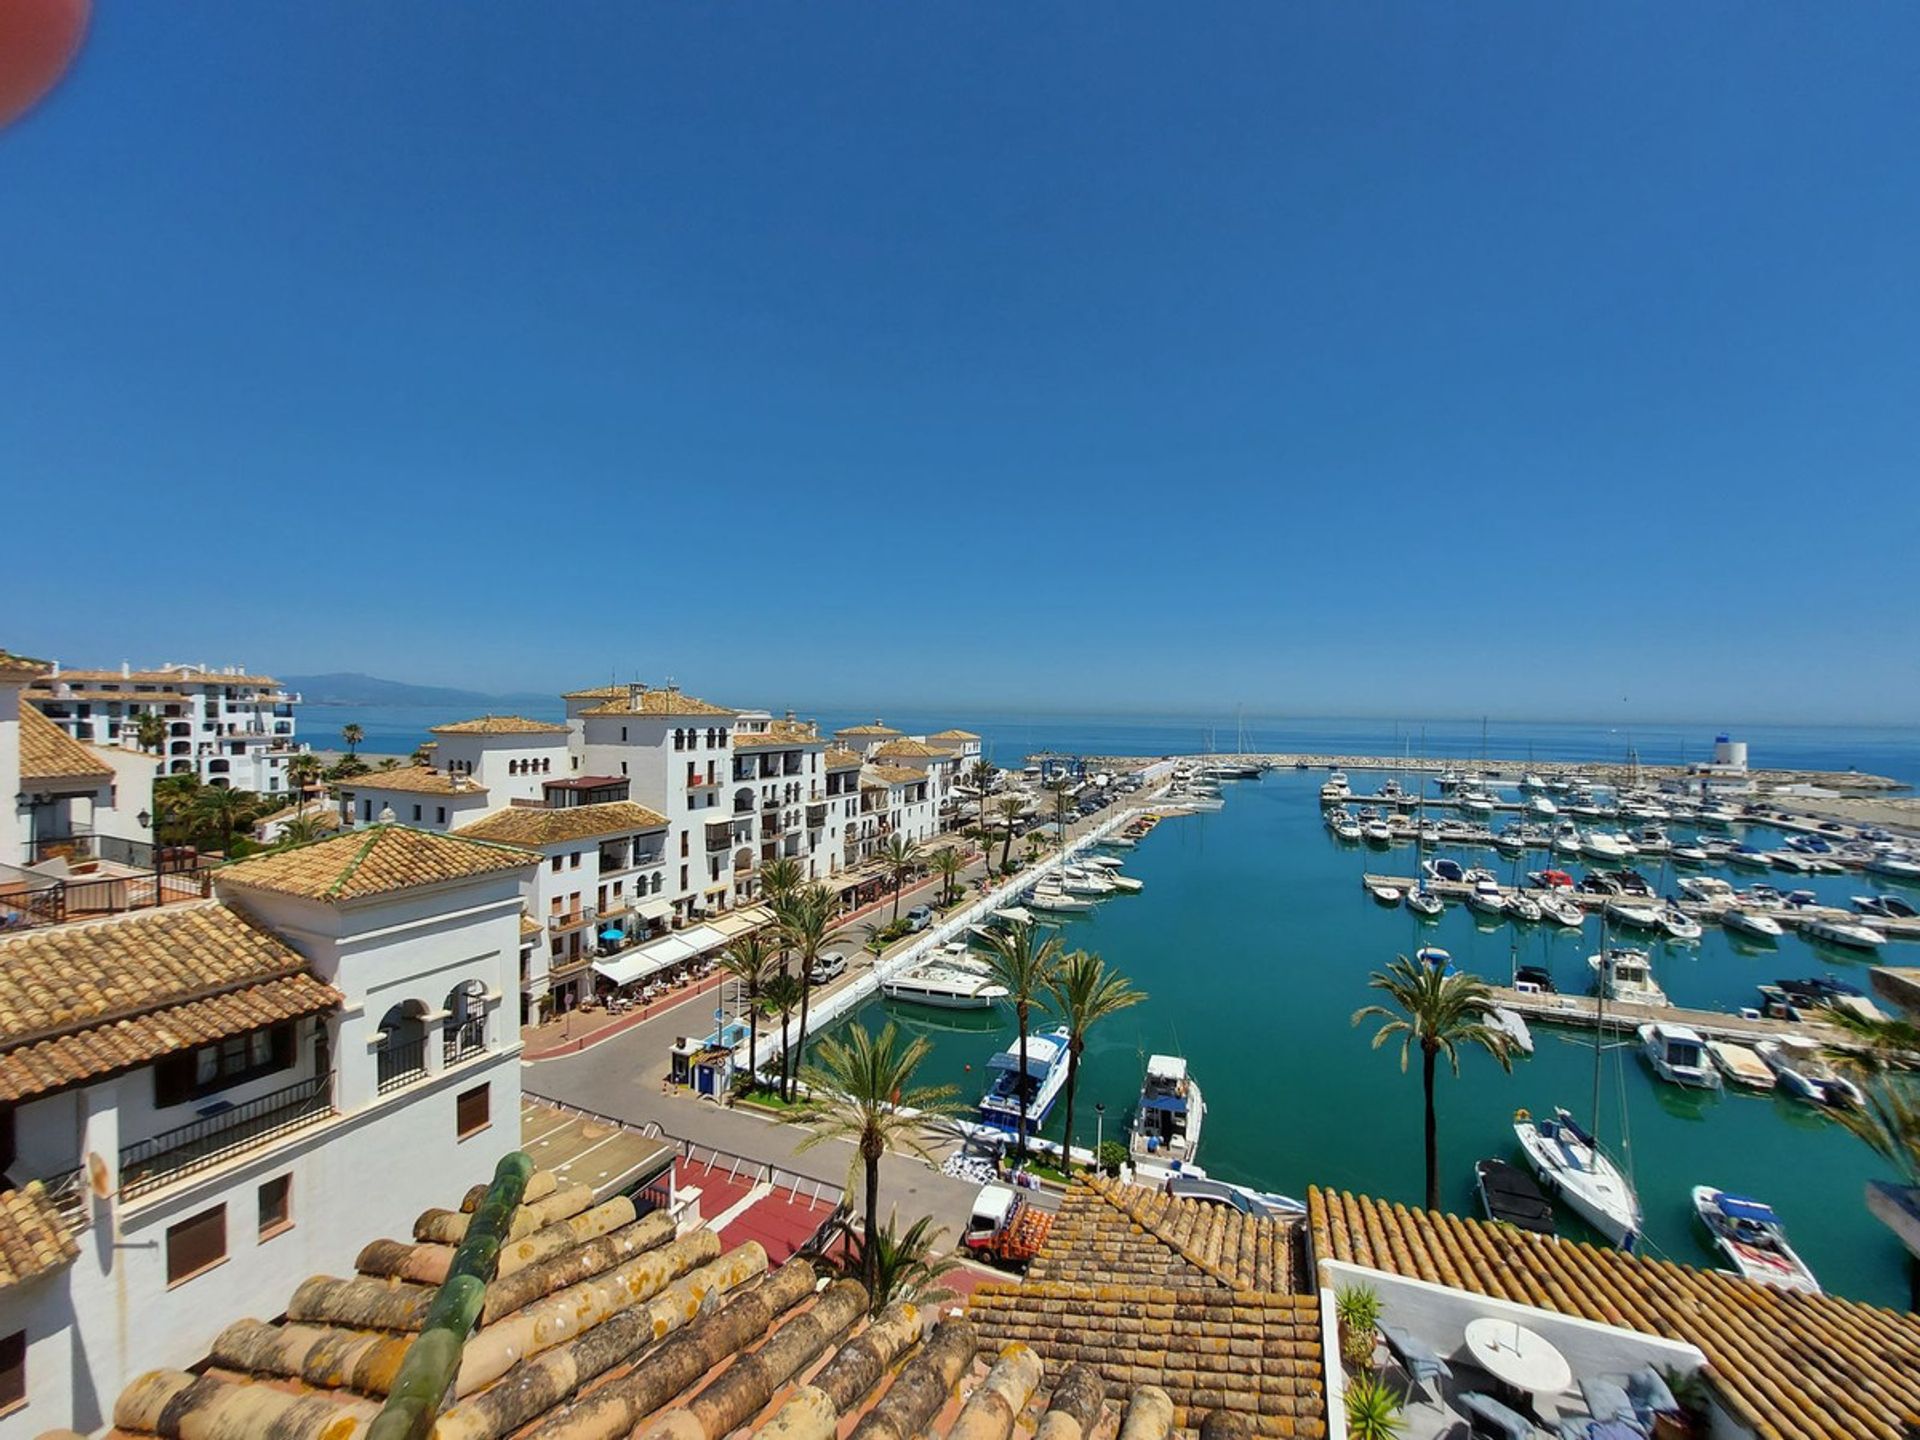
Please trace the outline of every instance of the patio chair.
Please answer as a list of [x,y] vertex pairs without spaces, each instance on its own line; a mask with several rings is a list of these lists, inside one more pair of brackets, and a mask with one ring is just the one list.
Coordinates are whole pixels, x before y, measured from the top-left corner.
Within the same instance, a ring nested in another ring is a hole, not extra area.
[[1659,1413],[1677,1411],[1680,1407],[1670,1388],[1660,1372],[1651,1365],[1646,1365],[1626,1376],[1625,1388],[1635,1413],[1644,1428],[1651,1432],[1654,1416]]
[[1408,1386],[1405,1399],[1409,1400],[1416,1385],[1426,1385],[1439,1404],[1439,1381],[1452,1379],[1451,1367],[1435,1350],[1410,1332],[1400,1327],[1380,1325],[1378,1331],[1389,1351],[1408,1377]]
[[1581,1379],[1579,1383],[1580,1392],[1593,1420],[1625,1423],[1637,1430],[1644,1428],[1627,1391],[1616,1377],[1600,1376]]
[[1456,1395],[1455,1403],[1468,1416],[1470,1434],[1491,1436],[1498,1440],[1532,1440],[1536,1433],[1533,1423],[1492,1396],[1475,1392]]

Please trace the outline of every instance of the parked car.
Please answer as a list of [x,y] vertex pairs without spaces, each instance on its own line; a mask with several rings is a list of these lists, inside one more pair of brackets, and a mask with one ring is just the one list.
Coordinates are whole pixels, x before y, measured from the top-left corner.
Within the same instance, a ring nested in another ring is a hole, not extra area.
[[908,911],[905,917],[910,933],[916,933],[927,929],[933,921],[933,912],[930,906],[920,905]]
[[816,957],[814,964],[808,973],[808,980],[815,985],[827,983],[844,974],[847,968],[847,958],[842,952],[826,952]]

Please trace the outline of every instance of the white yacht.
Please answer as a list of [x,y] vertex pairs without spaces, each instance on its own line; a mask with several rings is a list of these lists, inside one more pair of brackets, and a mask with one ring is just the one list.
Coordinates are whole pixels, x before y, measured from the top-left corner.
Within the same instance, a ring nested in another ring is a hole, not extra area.
[[1330,827],[1337,838],[1344,841],[1358,841],[1362,836],[1361,824],[1350,814],[1342,809],[1331,812]]
[[988,1067],[995,1077],[979,1104],[981,1122],[1009,1131],[1016,1130],[1023,1105],[1030,1131],[1043,1125],[1067,1079],[1070,1033],[1065,1026],[1058,1026],[1028,1035],[1025,1073],[1021,1074],[1019,1041],[1015,1039],[993,1057]]
[[1608,919],[1617,924],[1642,930],[1654,930],[1662,928],[1661,914],[1659,910],[1650,905],[1633,904],[1622,900],[1609,900],[1605,906],[1605,913]]
[[882,993],[889,999],[944,1009],[985,1009],[1008,996],[1008,989],[994,980],[991,970],[975,961],[943,953],[921,962],[880,982]]
[[1336,769],[1330,773],[1328,780],[1321,786],[1320,797],[1323,803],[1334,804],[1344,804],[1351,795],[1351,788],[1348,776],[1342,771]]
[[1409,890],[1405,898],[1406,907],[1424,918],[1438,917],[1444,910],[1444,903],[1439,896],[1428,890],[1422,885],[1416,885],[1413,889]]
[[1775,1075],[1756,1050],[1747,1045],[1732,1040],[1716,1040],[1707,1042],[1706,1049],[1713,1062],[1727,1080],[1742,1087],[1759,1091],[1769,1091],[1775,1088]]
[[1061,869],[1058,874],[1060,888],[1070,894],[1094,896],[1104,896],[1114,893],[1115,887],[1103,872],[1097,873],[1069,866]]
[[1579,904],[1568,897],[1548,892],[1540,895],[1535,901],[1543,915],[1565,928],[1580,929],[1584,924],[1585,912]]
[[1729,903],[1735,896],[1734,887],[1723,878],[1712,876],[1691,876],[1678,879],[1677,888],[1685,897],[1702,903],[1720,905]]
[[1622,835],[1597,830],[1588,832],[1581,839],[1583,853],[1592,858],[1602,860],[1622,860],[1635,852]]
[[1504,1006],[1496,1006],[1488,1009],[1484,1023],[1491,1029],[1505,1036],[1510,1049],[1530,1057],[1534,1052],[1534,1042],[1525,1018],[1516,1011]]
[[1899,879],[1920,879],[1920,862],[1908,855],[1896,852],[1878,855],[1866,864],[1865,869],[1871,873]]
[[1386,822],[1380,819],[1374,819],[1366,822],[1361,828],[1363,837],[1370,843],[1380,845],[1390,844],[1393,832]]
[[1802,923],[1801,932],[1808,937],[1846,948],[1867,951],[1877,951],[1885,941],[1884,935],[1868,926],[1843,920],[1810,919]]
[[1491,916],[1505,915],[1507,908],[1507,902],[1496,881],[1488,878],[1476,881],[1467,898],[1467,905],[1477,912]]
[[1528,1163],[1549,1195],[1559,1198],[1606,1239],[1623,1250],[1631,1251],[1638,1239],[1642,1221],[1641,1207],[1631,1184],[1616,1165],[1564,1109],[1557,1109],[1553,1119],[1533,1120],[1524,1109],[1516,1115],[1515,1130]]
[[1760,1041],[1754,1048],[1775,1076],[1778,1087],[1790,1095],[1821,1105],[1862,1107],[1865,1096],[1852,1080],[1838,1073],[1824,1060],[1820,1043],[1801,1037],[1789,1035]]
[[1783,1224],[1769,1205],[1707,1186],[1696,1186],[1691,1194],[1697,1215],[1713,1236],[1717,1246],[1744,1278],[1776,1288],[1812,1294],[1823,1293],[1811,1269],[1788,1243]]
[[1601,993],[1610,1000],[1664,1007],[1668,1002],[1666,994],[1653,978],[1648,952],[1627,948],[1610,948],[1605,953],[1588,957],[1588,964],[1595,974]]
[[1676,907],[1669,905],[1660,910],[1658,918],[1660,926],[1673,940],[1692,941],[1702,938],[1703,931],[1699,922]]
[[1038,885],[1027,898],[1027,904],[1035,910],[1053,913],[1081,913],[1093,910],[1096,902],[1087,896],[1069,894],[1056,883],[1045,881]]
[[1720,913],[1720,922],[1726,930],[1740,932],[1754,938],[1774,940],[1784,936],[1784,928],[1772,917],[1763,913],[1735,908],[1729,908]]
[[1541,818],[1552,818],[1558,815],[1558,808],[1554,802],[1544,794],[1534,794],[1528,799],[1526,807],[1528,813]]
[[1656,1022],[1641,1025],[1637,1031],[1643,1057],[1661,1079],[1678,1086],[1717,1090],[1721,1087],[1721,1078],[1705,1049],[1705,1041],[1696,1031],[1684,1026]]
[[1526,923],[1536,923],[1542,919],[1542,908],[1536,900],[1523,892],[1515,891],[1505,899],[1506,912],[1512,919]]
[[1384,877],[1372,876],[1363,876],[1363,885],[1376,902],[1389,907],[1399,906],[1402,899],[1402,890]]
[[1190,1163],[1195,1159],[1206,1109],[1199,1085],[1190,1077],[1186,1060],[1180,1056],[1151,1055],[1146,1062],[1146,1071],[1129,1137],[1129,1153],[1134,1164],[1166,1165],[1171,1162]]

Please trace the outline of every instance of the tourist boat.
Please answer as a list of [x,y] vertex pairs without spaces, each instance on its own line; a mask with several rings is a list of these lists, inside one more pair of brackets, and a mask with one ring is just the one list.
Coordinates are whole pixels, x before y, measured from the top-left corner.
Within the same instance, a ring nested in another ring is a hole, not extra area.
[[1802,935],[1846,948],[1864,951],[1877,951],[1886,938],[1879,932],[1867,926],[1843,920],[1807,919],[1800,927]]
[[1575,883],[1571,873],[1558,869],[1548,869],[1527,872],[1528,885],[1540,889],[1573,889]]
[[1414,958],[1427,967],[1440,970],[1443,976],[1449,976],[1457,973],[1449,951],[1437,946],[1425,946],[1416,950]]
[[1405,898],[1406,907],[1424,918],[1433,918],[1438,916],[1444,911],[1444,903],[1439,896],[1428,890],[1422,884],[1417,886],[1408,892]]
[[1536,902],[1543,916],[1566,928],[1579,929],[1584,925],[1585,912],[1579,904],[1569,898],[1555,894],[1545,894]]
[[1510,1048],[1529,1057],[1534,1053],[1534,1042],[1525,1018],[1518,1012],[1506,1006],[1495,1006],[1487,1009],[1485,1022],[1488,1028],[1505,1036]]
[[1785,932],[1783,927],[1769,915],[1737,908],[1728,908],[1720,913],[1720,922],[1724,928],[1742,933],[1754,938],[1769,940],[1779,939]]
[[1728,863],[1736,867],[1759,870],[1771,869],[1772,862],[1771,857],[1765,852],[1751,845],[1741,844],[1732,847],[1726,857]]
[[880,989],[888,999],[942,1009],[986,1009],[1009,995],[1008,989],[995,981],[991,971],[978,963],[941,953],[882,981]]
[[1026,903],[1035,910],[1053,913],[1081,913],[1094,910],[1096,902],[1085,896],[1069,894],[1056,883],[1042,882],[1026,897]]
[[1469,907],[1479,913],[1491,916],[1501,916],[1507,912],[1507,903],[1497,882],[1489,878],[1477,880],[1466,897]]
[[1729,1040],[1707,1041],[1706,1049],[1710,1058],[1726,1080],[1744,1088],[1760,1091],[1769,1091],[1776,1087],[1776,1079],[1772,1070],[1751,1046]]
[[1706,904],[1721,905],[1731,901],[1735,893],[1731,884],[1723,878],[1711,876],[1690,877],[1678,879],[1677,887],[1681,894],[1687,898]]
[[1506,912],[1513,919],[1527,923],[1537,923],[1542,917],[1542,906],[1532,898],[1521,892],[1516,891],[1505,899]]
[[1134,1164],[1166,1165],[1170,1162],[1189,1163],[1196,1157],[1205,1111],[1204,1099],[1197,1084],[1190,1076],[1186,1059],[1178,1056],[1152,1055],[1147,1059],[1144,1080],[1129,1134],[1129,1153]]
[[1320,797],[1323,804],[1343,804],[1351,795],[1350,779],[1343,771],[1336,769],[1330,773],[1329,778],[1320,788]]
[[1027,1036],[1027,1061],[1023,1077],[1017,1038],[990,1060],[988,1068],[995,1074],[992,1083],[978,1105],[982,1123],[1010,1131],[1017,1129],[1023,1106],[1029,1130],[1041,1128],[1067,1079],[1070,1031],[1063,1025]]
[[1639,1237],[1642,1220],[1641,1206],[1630,1182],[1594,1139],[1562,1107],[1549,1119],[1534,1120],[1524,1109],[1516,1114],[1515,1131],[1527,1162],[1548,1194],[1560,1199],[1607,1240],[1623,1250],[1632,1251]]
[[1784,1226],[1770,1205],[1704,1185],[1693,1187],[1692,1200],[1697,1214],[1719,1248],[1743,1278],[1781,1289],[1812,1294],[1823,1293],[1812,1271],[1787,1242]]
[[1399,906],[1402,899],[1402,893],[1400,889],[1383,878],[1369,875],[1363,877],[1363,885],[1376,902],[1389,907]]
[[1780,1089],[1795,1097],[1826,1106],[1862,1106],[1865,1098],[1857,1085],[1834,1070],[1824,1058],[1818,1042],[1795,1036],[1784,1036],[1761,1041],[1754,1049],[1773,1072]]
[[1642,1024],[1637,1031],[1643,1057],[1659,1078],[1677,1086],[1718,1090],[1722,1079],[1706,1052],[1704,1038],[1689,1027],[1661,1022]]
[[1920,862],[1903,853],[1888,853],[1878,855],[1864,866],[1867,872],[1893,878],[1907,880],[1920,879]]
[[1611,899],[1605,906],[1605,913],[1608,919],[1620,925],[1642,930],[1654,930],[1662,928],[1661,912],[1652,906],[1632,904]]
[[1904,920],[1920,918],[1920,909],[1897,897],[1887,895],[1857,896],[1851,897],[1852,906],[1857,912],[1883,919]]
[[1476,1187],[1482,1210],[1490,1221],[1507,1224],[1535,1234],[1554,1236],[1555,1230],[1551,1201],[1527,1172],[1498,1158],[1488,1158],[1475,1163]]
[[1658,916],[1659,924],[1669,937],[1677,940],[1688,941],[1699,940],[1704,932],[1699,922],[1676,907],[1669,905],[1661,910]]
[[1651,1006],[1665,1006],[1668,1002],[1664,992],[1652,976],[1650,958],[1646,951],[1617,947],[1589,957],[1588,964],[1595,974],[1600,992],[1607,999]]

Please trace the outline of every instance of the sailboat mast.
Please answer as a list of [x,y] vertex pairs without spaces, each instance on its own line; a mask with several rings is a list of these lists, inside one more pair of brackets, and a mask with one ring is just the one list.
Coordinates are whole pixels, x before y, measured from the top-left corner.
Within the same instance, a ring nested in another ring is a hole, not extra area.
[[1600,932],[1600,964],[1596,1011],[1596,1026],[1594,1048],[1592,1116],[1591,1133],[1595,1147],[1599,1145],[1601,1099],[1602,1095],[1602,1056],[1605,1033],[1605,1002],[1610,981],[1611,961],[1607,938],[1606,916],[1603,908]]

